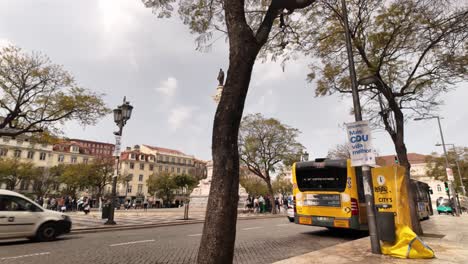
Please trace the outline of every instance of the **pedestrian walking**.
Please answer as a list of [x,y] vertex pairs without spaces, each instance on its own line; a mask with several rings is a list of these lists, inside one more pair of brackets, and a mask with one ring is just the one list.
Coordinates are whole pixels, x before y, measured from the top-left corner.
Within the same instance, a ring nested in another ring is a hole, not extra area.
[[259,204],[259,200],[258,197],[255,197],[254,202],[254,213],[258,213],[260,208]]
[[146,199],[143,204],[144,211],[147,211],[148,206],[148,202]]
[[282,211],[280,209],[280,202],[278,197],[276,197],[275,200],[275,207],[277,208],[278,212]]
[[86,201],[83,205],[83,210],[86,216],[90,211],[90,205],[88,201],[86,199]]
[[264,200],[263,196],[260,195],[259,199],[258,200],[260,212],[261,213],[265,212],[265,198]]

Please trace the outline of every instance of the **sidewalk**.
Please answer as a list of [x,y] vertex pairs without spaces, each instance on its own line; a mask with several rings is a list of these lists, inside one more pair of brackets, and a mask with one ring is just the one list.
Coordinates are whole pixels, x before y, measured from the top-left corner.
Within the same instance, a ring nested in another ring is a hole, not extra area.
[[[113,226],[108,225],[104,225],[107,219],[101,219],[101,212],[97,211],[91,211],[87,216],[82,212],[71,212],[67,213],[72,219],[72,231],[99,230],[107,229],[141,227],[149,227],[163,225],[198,223],[203,222],[205,217],[205,210],[201,210],[196,208],[189,210],[189,220],[182,220],[184,212],[184,208],[170,208],[166,209],[149,209],[145,211],[141,209],[119,210],[115,211],[114,219],[118,224]],[[282,211],[282,212],[276,215],[269,214],[247,213],[238,213],[238,220],[247,219],[278,217],[286,217],[286,213]]]
[[369,237],[356,240],[291,258],[274,263],[277,264],[291,264],[332,263],[337,264],[360,263],[380,263],[384,264],[391,263],[425,263],[464,264],[468,263],[468,215],[465,214],[460,217],[456,217],[443,215],[437,215],[431,216],[430,220],[422,222],[423,229],[425,234],[422,238],[434,251],[436,256],[434,259],[399,259],[384,255],[375,255],[371,253]]

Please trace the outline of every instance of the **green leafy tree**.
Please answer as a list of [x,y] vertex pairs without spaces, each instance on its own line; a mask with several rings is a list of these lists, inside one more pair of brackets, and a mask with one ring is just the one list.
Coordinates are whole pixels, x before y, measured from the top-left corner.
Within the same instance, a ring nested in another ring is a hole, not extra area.
[[70,73],[66,71],[59,65],[53,64],[48,57],[40,53],[26,53],[16,46],[8,46],[0,49],[0,118],[0,136],[16,136],[26,133],[36,133],[45,131],[52,132],[59,132],[59,126],[66,121],[73,120],[85,125],[92,125],[100,118],[109,113],[109,109],[105,105],[102,99],[102,95],[96,94],[78,86]]
[[240,184],[245,188],[247,193],[252,196],[260,196],[260,195],[264,196],[268,193],[268,189],[266,184],[264,180],[263,180],[257,176],[252,174],[247,168],[243,167],[241,167],[240,174]]
[[65,184],[65,188],[62,190],[63,194],[72,196],[76,198],[77,192],[80,188],[89,187],[88,177],[90,170],[90,166],[86,164],[70,164],[62,167],[57,167],[56,172],[60,173],[59,178],[60,183]]
[[[458,168],[460,168],[460,174],[462,178],[465,190],[468,190],[468,148],[459,148],[455,151],[452,150],[447,152],[448,156],[449,164],[453,171],[455,185],[457,190],[461,192],[461,185]],[[445,157],[436,153],[432,153],[426,157],[426,174],[431,177],[437,180],[443,181],[447,181],[446,164]]]
[[190,193],[196,185],[198,181],[197,180],[196,178],[190,175],[186,174],[182,174],[173,176],[174,184],[180,189],[185,189],[186,198],[185,196],[186,199]]
[[[266,118],[259,114],[251,114],[244,117],[242,121],[239,136],[239,153],[242,163],[254,174],[264,180],[267,186],[271,204],[274,204],[274,192],[272,184],[272,173],[278,171],[282,166],[287,165],[292,162],[302,153],[304,148],[297,140],[300,133],[298,129],[292,128],[273,118]],[[272,205],[272,212],[276,214],[276,208]]]
[[151,195],[155,195],[163,199],[164,204],[169,208],[174,196],[175,198],[174,192],[178,187],[172,175],[166,172],[161,172],[163,173],[154,174],[149,177],[147,181],[148,191]]
[[282,175],[280,176],[279,176],[274,180],[272,184],[274,192],[278,194],[278,193],[284,195],[282,196],[286,196],[292,194],[293,186],[292,187],[292,182],[284,176]]
[[115,159],[112,157],[98,157],[91,162],[87,167],[89,172],[87,176],[87,181],[86,179],[87,184],[95,190],[95,195],[101,204],[102,203],[102,199],[104,192],[106,186],[112,183],[112,177],[114,173],[115,163]]
[[58,176],[54,174],[53,175],[52,169],[48,168],[36,168],[36,173],[34,173],[32,178],[34,194],[38,197],[43,197],[47,195],[52,191],[53,187],[59,185]]
[[[216,113],[213,126],[212,148],[213,166],[213,175],[207,209],[211,212],[206,218],[197,259],[197,263],[232,263],[233,259],[236,229],[239,180],[239,160],[237,139],[245,101],[247,94],[254,64],[260,51],[269,40],[278,36],[279,31],[289,35],[294,35],[284,22],[294,11],[310,7],[316,0],[270,0],[266,1],[250,0],[225,1],[219,0],[210,1],[190,0],[142,0],[146,7],[150,8],[160,17],[169,17],[172,13],[176,4],[182,20],[189,28],[191,32],[198,35],[197,40],[198,48],[202,49],[210,46],[214,39],[227,35],[229,46],[229,65],[222,95]],[[308,19],[301,16],[294,16],[298,19]]]
[[0,183],[5,183],[8,190],[14,190],[18,185],[21,181],[25,181],[29,182],[38,172],[37,168],[34,167],[33,163],[29,162],[24,162],[18,159],[4,158],[6,159],[0,159]]
[[[358,1],[347,1],[350,29],[357,75],[363,85],[359,89],[365,118],[371,120],[372,124],[384,127],[392,139],[400,164],[406,168],[406,185],[410,187],[409,176],[410,167],[405,142],[405,121],[413,117],[432,114],[440,103],[439,96],[450,89],[456,84],[467,79],[468,75],[467,67],[468,63],[466,40],[468,36],[468,8],[456,0],[440,1],[416,0],[379,1],[360,0]],[[351,81],[349,77],[348,61],[344,33],[342,8],[341,1],[319,1],[317,7],[302,15],[308,17],[307,22],[301,24],[290,23],[297,31],[297,38],[289,41],[286,49],[269,48],[275,55],[287,60],[300,53],[318,58],[321,62],[313,64],[308,79],[316,82],[316,96],[323,96],[336,93],[346,95],[351,94]],[[410,196],[410,207],[413,230],[418,234],[422,233],[415,206]]]

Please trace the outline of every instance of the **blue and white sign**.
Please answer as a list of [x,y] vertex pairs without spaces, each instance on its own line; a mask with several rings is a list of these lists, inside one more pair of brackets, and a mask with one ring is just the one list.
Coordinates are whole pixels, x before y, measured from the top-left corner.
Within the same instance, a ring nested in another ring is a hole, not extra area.
[[371,131],[369,127],[368,121],[357,121],[359,122],[350,123],[346,124],[347,131],[348,145],[349,150],[351,158],[351,166],[355,167],[359,166],[368,165],[370,166],[375,165],[375,154],[372,145],[371,135]]

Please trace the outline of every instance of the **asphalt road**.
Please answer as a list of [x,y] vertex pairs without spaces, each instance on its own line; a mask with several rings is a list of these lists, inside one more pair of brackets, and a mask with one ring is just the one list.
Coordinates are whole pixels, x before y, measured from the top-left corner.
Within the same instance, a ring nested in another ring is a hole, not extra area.
[[[202,230],[202,224],[192,224],[175,226],[130,230],[71,235],[65,236],[54,242],[43,243],[29,242],[28,240],[0,241],[0,263],[30,263],[37,264],[64,263],[69,264],[82,263],[91,264],[110,263],[136,263],[140,264],[151,263],[195,263]],[[279,218],[248,220],[238,221],[235,254],[235,263],[249,264],[258,263],[269,263],[320,249],[362,237],[364,234],[346,234],[331,232],[326,229],[314,227],[302,226],[291,223],[285,218]]]

